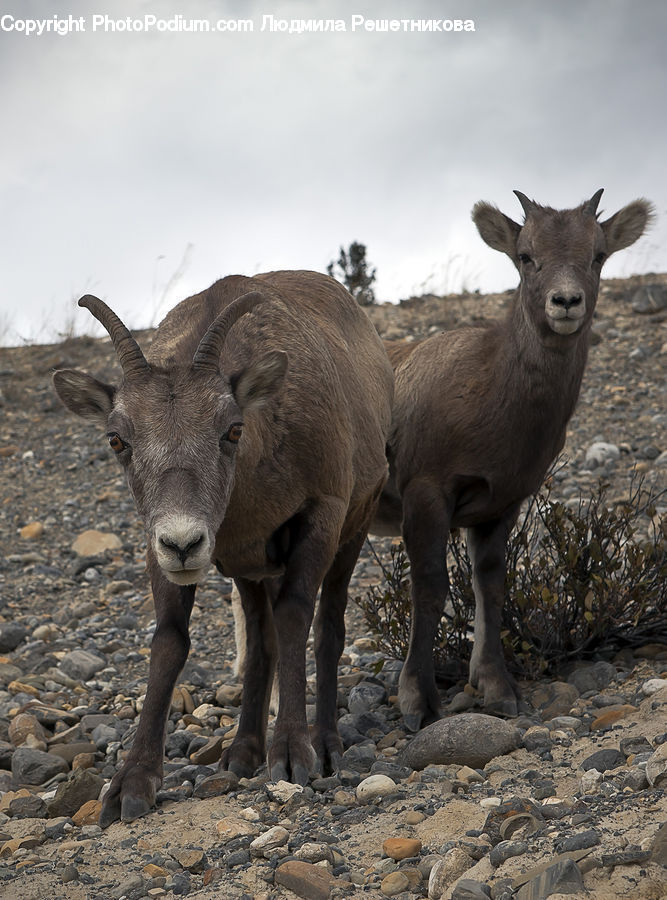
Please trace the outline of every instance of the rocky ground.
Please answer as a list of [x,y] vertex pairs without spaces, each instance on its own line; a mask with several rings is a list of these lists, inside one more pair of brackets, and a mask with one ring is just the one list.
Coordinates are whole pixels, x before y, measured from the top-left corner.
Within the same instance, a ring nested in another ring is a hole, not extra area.
[[[142,702],[153,623],[142,530],[123,480],[102,435],[60,409],[49,383],[55,367],[79,366],[112,381],[117,371],[108,341],[83,338],[56,345],[0,350],[0,519],[4,552],[0,576],[0,898],[132,898],[183,895],[226,898],[353,897],[533,898],[567,896],[657,898],[667,895],[667,645],[652,643],[597,661],[580,662],[550,680],[522,684],[526,712],[513,722],[480,717],[473,691],[458,684],[445,692],[445,701],[456,714],[414,737],[405,732],[394,698],[400,663],[390,661],[374,676],[378,658],[358,607],[349,604],[348,643],[339,671],[340,728],[348,748],[340,777],[316,779],[305,789],[269,784],[261,771],[253,780],[214,777],[217,758],[236,727],[240,692],[232,677],[233,629],[227,597],[231,586],[213,571],[200,590],[193,618],[191,658],[175,691],[167,741],[166,778],[156,811],[135,823],[98,828],[99,796],[127,749]],[[567,463],[554,488],[556,496],[575,498],[606,477],[612,500],[625,497],[633,475],[664,488],[667,469],[667,415],[664,404],[667,275],[603,282],[590,360],[578,408],[568,430]],[[509,295],[426,298],[369,311],[380,332],[389,337],[408,337],[501,315]],[[380,579],[371,555],[365,551],[355,573],[351,594],[360,594]]]

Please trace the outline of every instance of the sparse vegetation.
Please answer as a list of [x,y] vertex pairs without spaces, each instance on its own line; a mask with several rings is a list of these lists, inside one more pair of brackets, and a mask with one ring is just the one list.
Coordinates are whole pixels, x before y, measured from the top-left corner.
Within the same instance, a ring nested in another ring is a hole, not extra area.
[[327,273],[342,282],[348,290],[361,306],[369,306],[376,302],[374,291],[372,286],[376,276],[376,269],[369,270],[366,258],[366,246],[358,242],[352,242],[347,252],[341,245],[339,258],[337,262],[331,261],[327,267]]
[[[554,672],[566,661],[628,644],[633,646],[650,640],[667,642],[667,516],[657,513],[667,491],[656,494],[639,483],[633,485],[626,503],[608,506],[605,483],[600,482],[596,490],[573,507],[551,497],[548,485],[530,501],[519,527],[513,532],[508,546],[506,596],[503,617],[503,638],[508,664],[514,671],[531,677]],[[440,677],[452,681],[464,674],[470,654],[474,604],[470,564],[463,535],[455,533],[450,544],[449,569],[451,591],[435,645],[436,669]],[[386,584],[357,599],[372,630],[377,634],[378,648],[389,657],[404,658],[407,651],[410,617],[409,563],[401,543],[392,547],[389,560],[379,560]]]

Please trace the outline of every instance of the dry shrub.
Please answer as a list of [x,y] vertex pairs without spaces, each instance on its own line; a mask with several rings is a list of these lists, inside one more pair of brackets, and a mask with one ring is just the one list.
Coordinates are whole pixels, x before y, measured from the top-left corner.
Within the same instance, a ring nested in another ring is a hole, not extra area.
[[[657,514],[667,492],[655,493],[639,482],[632,485],[626,503],[607,505],[607,486],[601,481],[593,493],[571,505],[552,499],[548,485],[530,501],[519,526],[513,531],[508,545],[506,591],[502,634],[508,663],[515,672],[532,677],[556,670],[566,661],[612,651],[624,645],[638,645],[648,640],[667,642],[667,516]],[[437,634],[435,652],[436,671],[445,680],[455,680],[465,673],[470,654],[474,604],[471,582],[471,566],[463,535],[455,531],[450,542],[448,559],[451,593]],[[404,658],[408,648],[410,616],[409,562],[401,543],[392,547],[388,560],[376,558],[382,569],[385,583],[357,600],[372,631],[376,634],[378,650],[391,658]]]

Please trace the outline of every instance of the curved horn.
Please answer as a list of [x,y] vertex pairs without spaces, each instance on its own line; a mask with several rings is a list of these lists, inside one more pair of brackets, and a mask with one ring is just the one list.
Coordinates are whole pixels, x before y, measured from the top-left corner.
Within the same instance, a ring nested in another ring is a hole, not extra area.
[[193,359],[193,368],[219,371],[219,359],[221,351],[230,329],[239,318],[249,312],[264,299],[262,294],[258,291],[251,291],[236,299],[223,310],[211,324],[199,343]]
[[517,197],[523,209],[524,213],[526,217],[534,210],[536,206],[534,202],[530,200],[527,196],[518,190],[514,190],[513,192]]
[[150,371],[150,367],[136,341],[127,328],[115,313],[100,299],[92,295],[85,295],[79,299],[78,305],[88,309],[95,318],[102,324],[109,334],[115,349],[125,377],[129,378]]
[[605,189],[601,188],[591,197],[591,199],[584,204],[584,212],[591,215],[595,216],[597,213],[597,209],[599,202],[604,190]]

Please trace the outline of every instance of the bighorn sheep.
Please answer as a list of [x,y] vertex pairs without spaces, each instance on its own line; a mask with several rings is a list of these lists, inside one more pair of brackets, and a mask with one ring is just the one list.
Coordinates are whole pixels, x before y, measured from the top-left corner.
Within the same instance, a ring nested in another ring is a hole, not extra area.
[[432,647],[449,587],[445,551],[450,528],[465,527],[473,569],[473,586],[476,599],[475,636],[469,679],[483,694],[486,708],[504,715],[517,715],[517,694],[504,662],[500,631],[504,593],[506,544],[523,500],[538,489],[550,464],[564,445],[566,425],[577,401],[585,365],[602,264],[611,254],[637,241],[651,217],[651,205],[638,199],[601,223],[596,214],[602,190],[576,209],[559,211],[538,205],[516,190],[526,218],[522,226],[488,203],[477,202],[471,214],[483,240],[494,249],[506,253],[520,272],[519,290],[505,320],[483,328],[464,328],[413,343],[386,343],[396,374],[392,429],[388,445],[390,475],[371,531],[382,535],[402,532],[411,564],[413,614],[409,649],[399,682],[400,706],[409,727],[415,729],[441,716],[440,700],[434,677]]
[[[189,651],[188,625],[197,586],[213,560],[224,575],[233,577],[241,595],[247,627],[247,657],[243,703],[237,735],[220,764],[239,775],[251,775],[264,760],[269,696],[277,656],[280,704],[268,760],[270,777],[305,783],[318,758],[326,769],[337,766],[342,747],[336,724],[336,666],[344,644],[344,614],[349,580],[387,474],[385,444],[390,424],[393,374],[379,337],[353,298],[333,279],[311,272],[274,272],[253,277],[230,276],[176,306],[160,325],[146,357],[126,327],[102,301],[88,295],[79,301],[105,326],[115,346],[124,377],[118,389],[74,369],[54,373],[55,390],[70,411],[103,423],[109,443],[124,469],[147,533],[147,559],[156,609],[147,694],[131,750],[105,797],[100,824],[133,820],[152,807],[162,776],[165,728],[174,686]],[[305,714],[305,648],[319,585],[323,585],[315,627],[317,670],[317,721],[312,745]]]

